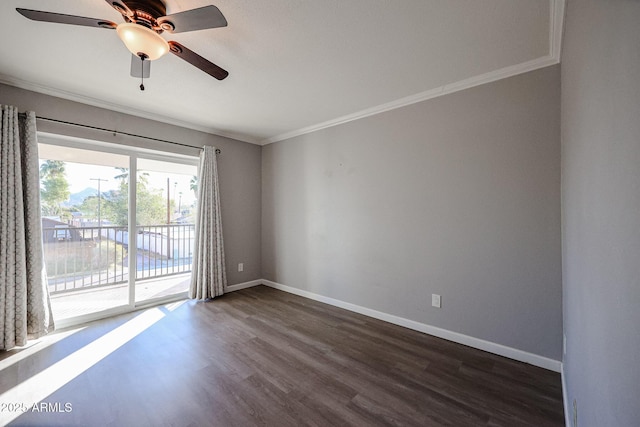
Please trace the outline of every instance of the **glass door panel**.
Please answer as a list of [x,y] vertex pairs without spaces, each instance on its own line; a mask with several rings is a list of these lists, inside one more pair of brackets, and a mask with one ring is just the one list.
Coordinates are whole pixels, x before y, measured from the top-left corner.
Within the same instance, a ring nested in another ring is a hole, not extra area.
[[135,295],[135,303],[186,293],[189,284],[195,234],[195,217],[197,174],[197,166],[144,158],[137,158],[136,208],[137,260]]
[[88,150],[44,144],[39,144],[41,190],[41,211],[44,253],[53,312],[56,320],[66,319],[112,309],[129,304],[128,233],[128,156],[109,153],[98,153]]

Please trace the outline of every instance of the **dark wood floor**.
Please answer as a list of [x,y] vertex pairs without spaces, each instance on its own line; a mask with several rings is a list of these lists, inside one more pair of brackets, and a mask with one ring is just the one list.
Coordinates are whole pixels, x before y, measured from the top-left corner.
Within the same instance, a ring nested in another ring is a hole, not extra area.
[[[72,412],[24,413],[13,421],[14,425],[159,426],[249,426],[256,425],[285,426],[313,425],[320,426],[429,425],[474,426],[563,425],[562,392],[559,374],[527,365],[263,286],[230,293],[206,304],[188,301],[172,311],[163,307],[152,309],[159,320],[66,381],[42,400],[47,403],[72,404]],[[101,338],[107,343],[146,313],[139,312],[95,323],[4,368],[0,373],[0,399],[7,403],[23,381],[39,373],[45,378],[60,364]],[[20,358],[20,351],[0,353],[0,364]]]

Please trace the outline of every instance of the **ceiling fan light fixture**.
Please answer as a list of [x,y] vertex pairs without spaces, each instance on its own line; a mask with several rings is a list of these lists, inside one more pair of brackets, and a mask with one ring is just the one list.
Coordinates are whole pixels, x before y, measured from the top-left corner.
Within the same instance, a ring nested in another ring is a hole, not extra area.
[[133,23],[120,23],[116,29],[119,37],[131,53],[137,56],[144,54],[148,60],[154,60],[159,58],[169,52],[169,45],[166,40],[154,31],[141,25]]

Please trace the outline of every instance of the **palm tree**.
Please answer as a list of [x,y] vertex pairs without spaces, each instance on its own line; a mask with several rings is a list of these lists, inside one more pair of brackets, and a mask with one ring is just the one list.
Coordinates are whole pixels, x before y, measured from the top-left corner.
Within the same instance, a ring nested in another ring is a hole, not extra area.
[[198,194],[197,195],[198,187],[198,179],[196,175],[193,175],[190,181],[190,190],[192,190],[193,191],[196,198],[197,198]]
[[65,171],[65,162],[57,160],[46,160],[40,167],[40,175],[43,180],[51,177],[52,178],[57,176],[64,175]]
[[116,167],[121,173],[120,174],[115,176],[114,179],[119,179],[123,181],[121,182],[126,182],[128,179],[128,168]]
[[68,199],[70,194],[68,182],[65,175],[65,162],[57,160],[47,160],[40,166],[40,174],[42,186],[41,188],[42,212],[43,215],[63,215],[63,210],[60,204]]

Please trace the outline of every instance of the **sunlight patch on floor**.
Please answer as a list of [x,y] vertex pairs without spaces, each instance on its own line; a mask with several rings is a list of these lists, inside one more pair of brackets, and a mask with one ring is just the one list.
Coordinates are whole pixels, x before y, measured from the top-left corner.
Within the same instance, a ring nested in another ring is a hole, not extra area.
[[9,352],[13,352],[15,353],[1,360],[0,361],[0,372],[27,358],[68,337],[84,329],[86,327],[80,327],[55,333],[32,341],[30,340],[26,346],[20,347],[14,350],[9,350]]
[[[145,311],[129,321],[95,340],[46,369],[31,377],[0,395],[0,402],[13,402],[21,405],[25,408],[32,408],[36,404],[43,401],[57,390],[64,386],[153,325],[166,315],[159,308],[154,308]],[[22,412],[17,411],[13,412],[0,412],[0,425],[5,425],[19,417]]]

